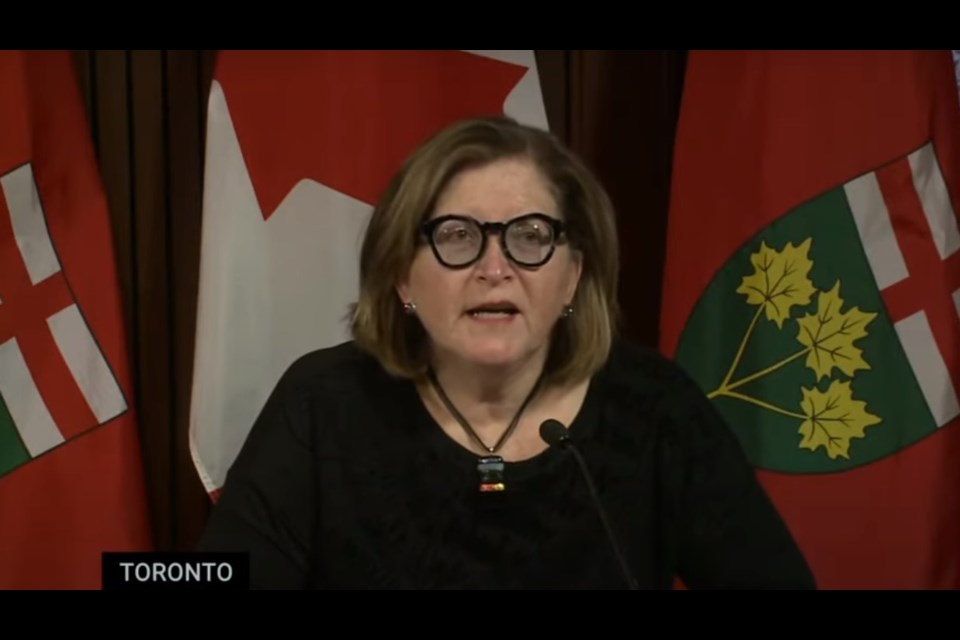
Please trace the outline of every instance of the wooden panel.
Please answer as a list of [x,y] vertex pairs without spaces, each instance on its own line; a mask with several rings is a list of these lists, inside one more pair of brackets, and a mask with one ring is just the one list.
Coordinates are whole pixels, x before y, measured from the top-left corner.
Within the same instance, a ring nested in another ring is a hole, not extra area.
[[656,346],[659,333],[659,312],[673,146],[685,58],[683,51],[580,51],[574,56],[571,71],[572,88],[571,111],[573,144],[605,184],[618,211],[621,252],[620,298],[623,311],[623,328],[625,335],[650,346]]
[[[585,150],[581,139],[584,131],[588,126],[589,114],[585,113],[583,105],[584,93],[587,89],[587,84],[583,77],[584,56],[586,52],[579,50],[573,50],[568,53],[567,64],[568,89],[567,96],[567,142],[575,150],[583,156]],[[591,160],[585,157],[588,162]]]
[[[134,246],[136,265],[136,314],[139,321],[134,329],[139,347],[136,368],[139,392],[139,417],[145,450],[154,516],[158,522],[168,522],[174,517],[171,460],[174,443],[171,428],[170,314],[167,247],[169,243],[167,230],[168,220],[163,91],[163,55],[159,50],[131,52],[131,93],[134,177],[133,186],[134,216]],[[156,543],[165,549],[170,546],[168,527],[158,527]]]
[[90,50],[79,50],[73,52],[74,65],[77,79],[80,90],[83,97],[86,114],[90,128],[91,134],[95,131],[94,112],[94,91],[93,84],[94,80],[93,67],[93,52]]
[[173,287],[172,305],[173,427],[175,436],[175,452],[172,471],[176,490],[176,518],[174,522],[173,543],[177,549],[190,549],[196,544],[209,513],[210,501],[201,484],[189,452],[189,424],[201,233],[203,168],[201,160],[204,143],[201,133],[201,113],[205,113],[206,93],[202,86],[203,64],[201,51],[168,51],[166,105],[169,122],[169,161],[170,233],[172,243],[170,249],[170,276]]
[[[124,316],[127,327],[132,329],[135,325],[134,302],[136,295],[134,276],[133,216],[131,206],[132,182],[132,166],[129,131],[130,119],[130,107],[127,81],[128,75],[128,59],[125,51],[94,51],[95,94],[93,98],[96,122],[95,137],[100,167],[112,220],[118,265],[118,274],[122,289]],[[137,347],[132,331],[128,331],[128,340],[132,342],[130,352],[135,360]]]
[[567,109],[568,91],[568,79],[567,75],[568,59],[568,53],[564,50],[537,50],[536,55],[537,63],[541,84],[541,88],[550,129],[554,133],[562,140],[567,140],[568,128],[568,113]]

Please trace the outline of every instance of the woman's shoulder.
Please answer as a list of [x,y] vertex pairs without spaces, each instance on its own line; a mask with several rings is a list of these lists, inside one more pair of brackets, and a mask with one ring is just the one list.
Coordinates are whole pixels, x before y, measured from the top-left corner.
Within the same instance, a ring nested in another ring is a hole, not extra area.
[[296,358],[286,369],[279,380],[277,388],[290,399],[307,400],[324,398],[335,399],[370,384],[386,383],[388,377],[380,365],[371,355],[360,349],[354,341],[348,340],[338,344],[312,350]]
[[350,369],[354,369],[367,363],[371,358],[368,354],[361,350],[353,340],[348,340],[334,345],[315,349],[305,353],[294,360],[285,374],[297,378],[306,378],[314,376],[324,376]]
[[695,383],[683,368],[656,349],[622,338],[614,342],[607,360],[601,374],[607,381],[627,391],[653,393],[660,395],[688,394],[697,389]]
[[696,438],[716,435],[717,430],[724,431],[723,421],[702,388],[685,369],[656,349],[626,340],[620,340],[614,344],[606,364],[599,375],[608,409],[616,412],[626,424],[639,420],[646,424],[664,428],[675,435],[687,438]]

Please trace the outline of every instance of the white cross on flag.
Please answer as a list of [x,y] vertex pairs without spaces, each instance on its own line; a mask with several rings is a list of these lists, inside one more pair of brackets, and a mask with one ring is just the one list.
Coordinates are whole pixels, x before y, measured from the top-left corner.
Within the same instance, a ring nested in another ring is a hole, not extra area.
[[132,389],[108,211],[69,52],[0,51],[0,588],[99,588],[102,551],[146,550],[152,544],[135,418],[132,409]]

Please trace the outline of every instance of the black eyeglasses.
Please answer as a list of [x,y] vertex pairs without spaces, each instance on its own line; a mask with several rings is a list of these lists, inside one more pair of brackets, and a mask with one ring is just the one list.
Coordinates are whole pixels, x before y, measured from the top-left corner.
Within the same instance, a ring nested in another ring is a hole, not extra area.
[[482,223],[471,217],[460,215],[445,215],[422,222],[421,230],[428,240],[435,256],[440,263],[450,268],[465,268],[476,262],[485,253],[489,233],[496,233],[500,238],[501,249],[510,260],[524,267],[538,267],[549,261],[557,245],[565,242],[563,221],[541,213],[531,213],[503,222]]

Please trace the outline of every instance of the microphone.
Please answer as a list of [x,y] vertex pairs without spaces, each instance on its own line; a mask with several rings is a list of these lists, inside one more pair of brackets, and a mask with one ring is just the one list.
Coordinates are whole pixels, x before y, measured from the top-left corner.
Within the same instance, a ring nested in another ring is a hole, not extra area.
[[609,542],[628,587],[632,590],[637,590],[639,587],[631,572],[614,534],[583,456],[572,441],[569,431],[563,424],[554,419],[548,419],[541,424],[539,431],[541,439],[549,445],[558,447],[568,451],[573,455],[581,471],[588,488],[592,502],[598,514],[606,533]]

